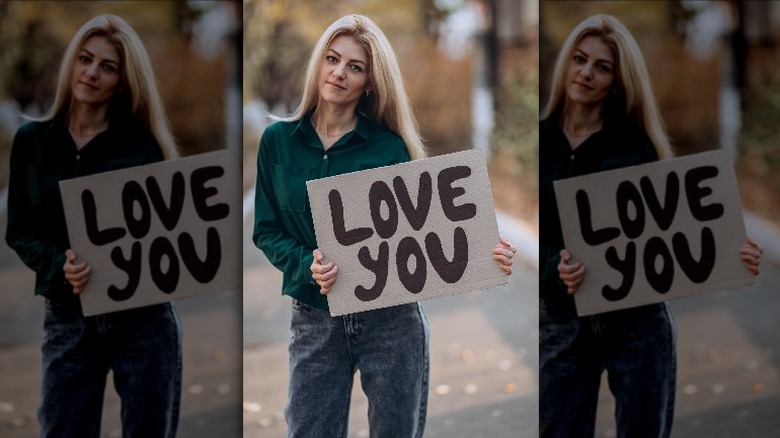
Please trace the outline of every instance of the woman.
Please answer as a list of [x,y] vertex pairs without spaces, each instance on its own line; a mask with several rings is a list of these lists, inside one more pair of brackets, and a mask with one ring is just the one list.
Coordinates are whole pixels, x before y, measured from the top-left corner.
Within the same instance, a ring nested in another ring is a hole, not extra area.
[[[264,132],[259,145],[253,241],[284,275],[282,293],[293,299],[289,397],[286,413],[290,437],[345,437],[353,375],[356,369],[360,369],[362,386],[369,400],[369,418],[372,437],[421,437],[425,426],[428,385],[428,326],[421,307],[416,303],[338,317],[329,316],[326,296],[337,277],[338,268],[331,263],[322,264],[323,253],[317,250],[313,224],[305,184],[307,180],[400,163],[425,157],[426,152],[419,135],[396,57],[386,37],[372,21],[361,15],[348,15],[334,22],[319,39],[309,60],[301,104],[293,115],[270,126]],[[515,248],[503,237],[492,253],[509,276]]]
[[42,350],[43,367],[42,398],[38,413],[42,437],[99,437],[102,405],[107,373],[112,370],[116,389],[121,399],[123,436],[172,437],[176,433],[180,400],[181,356],[180,324],[172,306],[168,303],[90,317],[83,317],[78,297],[91,276],[91,269],[70,249],[59,186],[60,180],[156,162],[177,156],[177,152],[148,55],[138,35],[122,18],[103,14],[86,22],[73,37],[62,60],[54,103],[45,115],[20,127],[13,142],[9,188],[7,242],[36,274],[35,293],[46,298],[45,335]]
[[[573,261],[564,247],[553,184],[556,180],[671,158],[672,152],[652,90],[649,75],[639,48],[629,31],[614,16],[596,15],[581,22],[565,41],[555,64],[551,94],[540,121],[540,221],[546,225],[540,228],[541,258],[540,307],[540,437],[593,437],[599,386],[602,372],[607,369],[610,389],[616,400],[616,417],[619,437],[668,437],[671,431],[675,393],[675,326],[666,303],[661,303],[585,317],[577,317],[573,297],[586,275],[585,264]],[[741,259],[752,273],[757,274],[763,248],[750,240],[740,250]]]

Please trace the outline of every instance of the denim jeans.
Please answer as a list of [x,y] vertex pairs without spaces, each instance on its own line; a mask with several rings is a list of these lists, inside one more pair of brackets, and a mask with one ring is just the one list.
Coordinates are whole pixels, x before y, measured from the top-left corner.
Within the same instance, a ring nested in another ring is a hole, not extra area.
[[43,367],[42,400],[38,412],[42,437],[65,437],[84,438],[99,437],[103,399],[108,370],[112,371],[115,388],[121,399],[122,436],[126,438],[166,438],[175,436],[178,423],[182,367],[180,323],[172,305],[168,303],[89,317],[83,317],[78,301],[58,302],[47,300],[44,325],[45,335],[42,349]]
[[542,298],[540,317],[540,438],[560,438],[593,437],[601,373],[607,370],[609,387],[616,401],[617,436],[621,438],[670,437],[674,408],[676,371],[675,326],[667,305],[662,303],[583,317],[577,317],[574,307],[560,304],[551,305]]
[[311,307],[294,300],[291,323],[289,400],[285,410],[289,438],[346,438],[353,376],[356,370],[360,370],[361,384],[369,402],[368,416],[371,438],[422,438],[426,418],[429,374],[428,325],[421,307],[416,303],[331,318],[328,311]]

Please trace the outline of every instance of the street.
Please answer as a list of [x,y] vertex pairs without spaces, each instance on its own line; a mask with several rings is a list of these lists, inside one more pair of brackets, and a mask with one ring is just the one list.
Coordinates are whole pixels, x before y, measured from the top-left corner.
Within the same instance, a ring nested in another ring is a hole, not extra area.
[[[426,301],[422,303],[430,324],[431,335],[430,344],[431,370],[426,437],[469,438],[513,438],[538,436],[538,276],[534,268],[518,260],[508,285],[488,290]],[[244,263],[244,437],[282,438],[287,435],[283,412],[287,396],[290,299],[280,295],[282,274],[267,262],[258,249],[245,249]],[[350,411],[349,437],[368,437],[367,402],[359,387],[359,376],[356,376]]]

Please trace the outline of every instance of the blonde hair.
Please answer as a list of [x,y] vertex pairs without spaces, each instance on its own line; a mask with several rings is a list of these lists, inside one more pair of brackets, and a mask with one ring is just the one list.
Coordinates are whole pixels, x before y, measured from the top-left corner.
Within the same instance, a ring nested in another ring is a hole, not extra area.
[[157,85],[151,62],[145,47],[137,34],[127,22],[118,16],[106,14],[91,18],[79,29],[71,40],[65,52],[60,68],[54,102],[47,112],[42,117],[29,119],[41,121],[51,120],[71,107],[73,97],[70,83],[72,79],[73,66],[80,50],[88,39],[94,36],[104,37],[116,47],[120,56],[120,82],[109,106],[109,118],[116,114],[127,114],[138,119],[152,134],[160,146],[164,160],[178,156],[177,148]]
[[317,80],[328,47],[337,36],[349,36],[366,51],[368,58],[368,86],[371,92],[362,95],[356,110],[383,127],[388,129],[403,139],[412,160],[426,157],[426,149],[422,141],[397,58],[388,39],[374,22],[362,15],[352,14],[340,18],[330,25],[317,41],[307,64],[304,88],[300,105],[291,116],[285,118],[273,117],[277,120],[286,121],[295,121],[301,119],[318,105],[319,96]]
[[611,110],[620,112],[632,119],[646,132],[653,144],[659,159],[672,158],[673,153],[653,91],[649,74],[642,54],[634,38],[625,26],[613,16],[600,14],[587,18],[576,26],[563,44],[555,64],[549,98],[541,116],[542,121],[557,113],[562,114],[568,100],[566,89],[566,71],[574,51],[580,41],[589,36],[597,37],[610,47],[616,59],[616,64],[615,93],[611,93],[606,99],[602,112]]

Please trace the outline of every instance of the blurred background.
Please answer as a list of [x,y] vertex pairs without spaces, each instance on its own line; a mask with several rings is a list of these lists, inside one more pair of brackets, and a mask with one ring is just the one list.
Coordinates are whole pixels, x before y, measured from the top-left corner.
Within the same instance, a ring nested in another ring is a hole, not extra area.
[[[122,16],[136,30],[149,52],[175,136],[185,156],[218,149],[241,147],[241,3],[237,1],[180,1],[145,2],[90,2],[0,1],[0,164],[0,225],[5,235],[8,161],[13,134],[23,121],[21,113],[37,117],[49,108],[55,92],[55,81],[66,45],[83,23],[98,14],[111,13]],[[240,292],[215,294],[181,301],[176,304],[183,324],[184,379],[179,437],[239,436],[241,429]],[[0,248],[0,437],[37,437],[38,426],[35,414],[40,394],[40,357],[44,301],[33,295],[34,274],[22,264],[2,239]],[[119,417],[120,405],[109,376],[104,407],[102,437],[121,437]]]
[[[366,15],[376,22],[389,39],[398,57],[426,144],[432,156],[479,147],[487,152],[489,174],[501,230],[522,250],[508,287],[423,302],[431,327],[431,382],[426,437],[538,437],[538,270],[538,211],[538,1],[501,0],[344,0],[336,1],[250,0],[244,1],[244,72],[243,81],[245,221],[244,228],[244,436],[286,437],[283,410],[287,395],[290,298],[281,296],[281,275],[250,242],[257,147],[262,131],[270,121],[266,114],[288,115],[297,107],[302,89],[305,64],[318,37],[336,19],[351,12]],[[350,421],[350,437],[368,437],[367,404],[356,378]]]
[[[732,292],[723,292],[670,303],[678,324],[678,378],[675,423],[672,436],[741,437],[776,437],[780,421],[780,296],[776,286],[780,279],[778,233],[780,202],[780,150],[776,128],[780,115],[780,3],[757,1],[544,1],[540,2],[540,104],[545,105],[554,63],[561,44],[578,22],[599,12],[614,15],[632,32],[645,56],[659,104],[678,156],[719,148],[728,150],[734,158],[748,234],[767,247],[760,275],[753,286]],[[599,407],[597,433],[601,437],[615,436],[614,405],[603,381]]]

